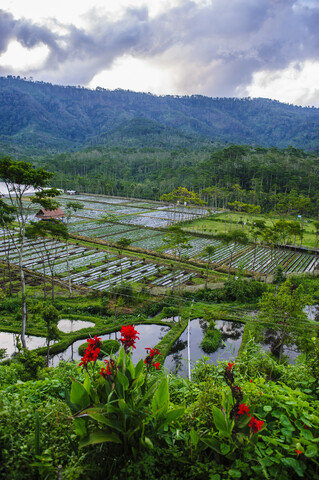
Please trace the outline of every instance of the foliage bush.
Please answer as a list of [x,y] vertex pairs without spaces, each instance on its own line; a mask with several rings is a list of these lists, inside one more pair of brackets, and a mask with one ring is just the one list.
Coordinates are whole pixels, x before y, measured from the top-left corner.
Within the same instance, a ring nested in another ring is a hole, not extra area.
[[211,353],[215,352],[218,348],[221,340],[222,334],[220,330],[215,328],[215,322],[211,321],[208,326],[203,339],[201,343],[201,347],[205,353]]

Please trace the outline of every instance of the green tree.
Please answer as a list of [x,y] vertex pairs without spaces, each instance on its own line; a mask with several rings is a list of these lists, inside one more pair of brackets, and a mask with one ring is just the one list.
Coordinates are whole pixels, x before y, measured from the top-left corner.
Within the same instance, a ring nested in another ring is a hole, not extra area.
[[4,238],[5,256],[7,263],[9,278],[9,295],[12,296],[12,272],[10,260],[10,235],[12,235],[12,226],[15,216],[15,207],[8,205],[2,200],[0,198],[0,226],[4,232]]
[[42,317],[46,325],[47,332],[46,336],[47,346],[47,361],[46,359],[47,367],[49,364],[50,346],[50,342],[59,339],[60,337],[59,331],[57,327],[57,324],[60,318],[57,309],[52,305],[48,305],[50,306],[45,306],[42,313]]
[[181,260],[182,252],[183,250],[191,248],[189,243],[189,239],[187,234],[180,226],[176,225],[171,225],[168,229],[168,231],[163,238],[163,242],[165,243],[165,247],[162,247],[162,249],[171,249],[175,258]]
[[296,287],[290,278],[286,282],[281,284],[276,292],[265,292],[260,301],[260,313],[258,317],[263,329],[268,327],[277,333],[272,345],[272,352],[277,355],[280,362],[282,359],[284,345],[293,344],[298,336],[305,332],[305,322],[307,322],[307,315],[303,310],[306,305],[311,301],[311,297],[305,293],[302,285]]
[[[67,201],[65,210],[67,214],[67,223],[71,219],[72,215],[78,211],[83,209],[84,207],[83,203],[76,201]],[[67,262],[68,282],[69,292],[69,296],[72,297],[72,289],[71,274],[70,270],[69,253],[69,242],[67,237],[66,240],[66,246],[67,254],[66,258]]]
[[[33,204],[39,205],[46,209],[53,209],[57,208],[57,204],[52,199],[60,192],[56,189],[46,189],[51,179],[54,174],[46,171],[42,168],[36,169],[29,163],[22,161],[15,161],[7,157],[5,157],[0,160],[0,178],[5,184],[8,191],[9,203],[15,210],[18,237],[11,231],[11,240],[18,254],[18,261],[21,284],[21,303],[22,317],[21,340],[23,347],[26,348],[25,334],[27,318],[26,293],[26,288],[25,277],[23,267],[23,257],[25,242],[25,230],[28,216],[32,209]],[[24,200],[24,196],[31,188],[36,192],[29,203]]]
[[226,233],[220,235],[221,240],[225,243],[230,245],[230,256],[228,274],[228,280],[230,277],[231,273],[231,269],[233,261],[233,256],[238,245],[241,244],[243,245],[248,243],[248,236],[241,230],[233,230],[233,231]]
[[216,248],[212,245],[207,245],[204,250],[205,254],[207,254],[207,263],[206,274],[205,289],[207,289],[208,277],[208,271],[211,260],[211,258],[215,252]]
[[[66,225],[56,220],[52,220],[48,221],[41,221],[37,222],[31,221],[26,227],[26,237],[32,240],[38,238],[43,240],[42,246],[46,263],[50,271],[51,277],[52,301],[53,303],[55,299],[54,288],[54,268],[57,258],[58,260],[61,245],[61,241],[67,241],[68,237],[68,233]],[[53,245],[48,241],[49,239],[53,241]]]

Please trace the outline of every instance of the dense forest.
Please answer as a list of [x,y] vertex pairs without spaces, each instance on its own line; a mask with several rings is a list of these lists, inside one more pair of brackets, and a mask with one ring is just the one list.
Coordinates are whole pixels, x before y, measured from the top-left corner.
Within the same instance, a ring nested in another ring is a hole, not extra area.
[[0,144],[2,153],[14,153],[19,156],[25,152],[34,155],[44,151],[67,151],[94,145],[140,147],[184,147],[193,148],[202,145],[216,145],[233,143],[259,145],[266,147],[286,148],[290,145],[309,151],[319,151],[318,135],[319,117],[317,108],[303,108],[266,99],[210,98],[199,95],[187,96],[155,96],[151,94],[120,90],[112,91],[98,88],[94,91],[80,87],[62,86],[53,85],[49,83],[28,81],[19,77],[0,77]]
[[55,172],[54,183],[56,187],[100,194],[156,199],[181,185],[198,193],[202,192],[203,198],[211,207],[227,207],[227,202],[240,201],[261,205],[265,211],[273,208],[278,196],[294,191],[311,199],[315,209],[318,196],[319,183],[318,178],[319,161],[317,156],[292,147],[281,150],[274,147],[268,148],[232,145],[224,148],[202,148],[195,151],[184,148],[169,149],[151,148],[116,148],[96,147],[77,152],[47,156],[37,160],[38,165]]

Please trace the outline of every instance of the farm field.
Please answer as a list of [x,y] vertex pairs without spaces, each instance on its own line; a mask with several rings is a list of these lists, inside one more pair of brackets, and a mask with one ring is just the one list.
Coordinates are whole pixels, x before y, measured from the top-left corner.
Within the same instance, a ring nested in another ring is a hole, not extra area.
[[[272,250],[263,246],[244,246],[224,243],[220,240],[209,237],[212,233],[216,233],[216,224],[220,232],[225,232],[225,224],[229,230],[229,221],[232,220],[234,228],[240,217],[235,213],[228,212],[216,214],[213,219],[203,217],[203,212],[207,213],[207,209],[193,208],[188,209],[180,205],[178,207],[167,207],[150,212],[138,213],[117,218],[118,223],[107,222],[101,226],[100,222],[93,222],[75,223],[70,226],[70,231],[89,238],[95,238],[107,239],[111,243],[115,243],[124,238],[130,240],[130,246],[158,252],[162,252],[173,255],[173,250],[166,248],[163,239],[165,232],[156,229],[166,227],[172,222],[177,222],[184,210],[188,211],[184,214],[189,218],[189,211],[193,210],[192,216],[201,213],[201,218],[193,220],[192,227],[183,228],[190,233],[188,243],[190,247],[181,252],[184,259],[198,260],[207,264],[208,258],[204,248],[208,246],[214,246],[215,250],[210,259],[212,267],[222,266],[243,269],[262,274],[272,274],[280,264],[286,273],[299,273],[313,272],[318,262],[316,256],[311,253],[280,249]],[[206,234],[208,238],[198,237],[191,234],[196,231]],[[258,219],[263,219],[270,224],[275,220],[261,215]],[[131,201],[130,205],[134,207],[135,203]],[[242,225],[248,232],[248,226]],[[147,204],[148,208],[152,204]]]
[[[217,212],[214,216],[209,216],[194,220],[191,225],[186,226],[185,230],[191,233],[192,232],[211,235],[217,235],[233,229],[242,229],[245,233],[249,235],[251,231],[251,225],[258,220],[263,220],[266,226],[274,226],[272,225],[282,217],[265,215],[260,214],[258,217],[254,215],[252,217],[245,214],[234,212]],[[302,241],[302,245],[313,248],[315,247],[316,239],[316,233],[315,228],[311,219],[305,219],[300,222],[304,231]],[[295,217],[285,217],[285,220],[295,221],[299,221],[299,219]],[[300,246],[300,239],[298,236],[296,244]]]
[[[172,248],[168,248],[163,240],[166,234],[163,227],[193,218],[193,227],[201,229],[208,237],[191,235],[193,230],[188,229],[189,233],[187,248],[181,249],[181,259],[196,261],[204,267],[209,263],[211,269],[220,268],[224,271],[231,269],[241,269],[257,274],[273,274],[280,265],[286,273],[310,273],[317,269],[318,259],[314,254],[282,248],[272,249],[263,246],[243,245],[224,242],[215,238],[209,238],[210,227],[218,225],[224,230],[225,224],[220,214],[213,220],[203,217],[209,211],[200,208],[172,207],[162,204],[137,202],[114,199],[115,204],[111,203],[112,198],[81,195],[76,197],[76,201],[81,201],[83,208],[67,220],[69,232],[91,240],[96,239],[107,241],[112,245],[124,239],[130,241],[129,245],[145,251],[164,253],[174,257],[176,252]],[[65,243],[53,240],[47,240],[44,247],[43,241],[27,242],[24,249],[23,262],[25,267],[40,274],[53,275],[65,281],[70,277],[73,284],[101,291],[107,290],[123,283],[140,284],[152,286],[172,287],[199,282],[198,270],[190,265],[187,270],[181,268],[172,261],[169,265],[158,258],[153,262],[136,256],[122,249],[112,250],[110,254],[101,246],[95,248],[69,243],[67,250]],[[7,258],[14,264],[18,264],[18,255],[13,245],[4,235],[2,230],[0,240],[0,258]],[[70,197],[62,196],[61,209],[65,208]],[[214,247],[214,251],[208,256],[205,249],[209,246]],[[224,213],[224,218],[229,220],[234,214]]]

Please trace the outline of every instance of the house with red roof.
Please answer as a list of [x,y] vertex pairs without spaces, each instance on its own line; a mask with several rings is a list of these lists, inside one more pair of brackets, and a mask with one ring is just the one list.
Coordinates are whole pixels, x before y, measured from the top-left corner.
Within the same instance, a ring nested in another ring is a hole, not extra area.
[[63,221],[63,219],[65,216],[64,212],[62,211],[60,207],[56,208],[58,209],[52,210],[48,210],[42,209],[36,214],[36,218],[37,218],[44,221],[57,220]]

